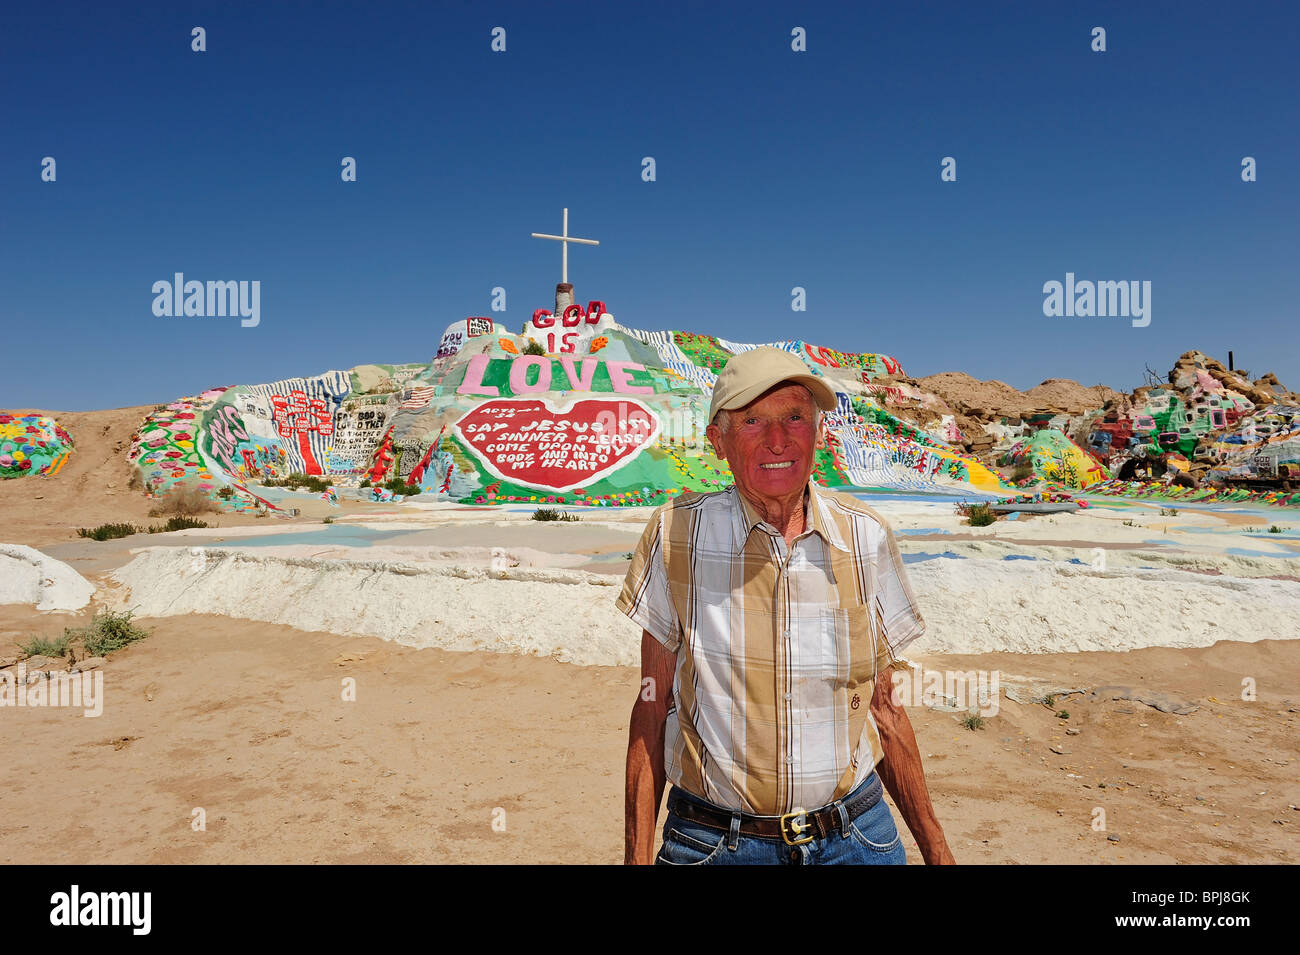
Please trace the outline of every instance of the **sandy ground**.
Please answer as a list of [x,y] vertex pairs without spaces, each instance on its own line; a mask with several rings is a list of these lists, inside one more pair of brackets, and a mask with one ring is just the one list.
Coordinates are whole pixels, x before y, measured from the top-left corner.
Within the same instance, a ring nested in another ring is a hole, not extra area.
[[[528,656],[409,649],[375,638],[349,638],[204,614],[147,621],[152,636],[113,656],[105,675],[103,716],[55,708],[0,710],[0,732],[9,765],[9,784],[0,791],[0,862],[128,863],[233,862],[382,862],[615,863],[621,860],[622,771],[629,713],[640,677],[631,667],[580,667]],[[967,730],[951,715],[923,707],[910,708],[937,811],[959,863],[1279,863],[1300,861],[1300,793],[1295,762],[1300,753],[1300,696],[1286,698],[1282,675],[1300,672],[1300,642],[1265,641],[1200,649],[1028,656],[1007,654],[923,661],[963,669],[995,669],[1090,687],[1115,684],[1154,688],[1200,705],[1189,717],[1167,714],[1140,703],[1064,697],[1053,708],[1004,700],[982,729]],[[0,630],[30,632],[50,623],[26,610],[0,607]],[[1258,677],[1258,701],[1239,700],[1242,675]],[[355,679],[356,702],[343,702],[343,679]],[[205,810],[206,831],[192,830],[195,808]],[[1092,829],[1097,808],[1104,810],[1106,831]],[[908,833],[909,862],[921,861]]]
[[[104,670],[104,715],[57,708],[0,708],[0,742],[10,762],[9,785],[0,789],[0,862],[618,862],[621,857],[623,763],[629,711],[640,684],[635,666],[581,666],[523,652],[461,652],[238,617],[198,612],[164,616],[160,607],[147,639],[112,655]],[[909,706],[938,813],[959,863],[1276,863],[1300,861],[1300,725],[1300,645],[1295,628],[1272,621],[1227,640],[1200,633],[1201,646],[1065,653],[911,654],[926,668],[993,671],[1085,691],[1115,685],[1197,707],[1181,716],[1109,693],[1063,695],[1050,706],[1005,698],[980,730],[964,729],[952,712]],[[311,510],[294,522],[219,515],[215,530],[96,543],[76,538],[74,528],[123,519],[147,524],[149,502],[129,491],[120,449],[146,409],[56,415],[78,442],[78,451],[56,479],[0,482],[0,541],[38,547],[95,582],[107,602],[124,587],[111,577],[156,547],[253,550],[304,563],[372,558],[430,568],[458,566],[468,583],[502,595],[527,576],[551,593],[566,574],[610,598],[644,514],[590,515],[581,525],[536,525],[475,511],[356,505]],[[939,564],[993,569],[1005,551],[1059,562],[1105,549],[1110,569],[1176,574],[1179,587],[1222,575],[1247,587],[1279,585],[1283,602],[1300,595],[1292,537],[1261,538],[1257,516],[1185,510],[1172,519],[1147,506],[966,529],[935,506],[900,502],[886,510],[908,552],[952,550],[967,558],[910,564],[919,579]],[[39,613],[28,604],[0,604],[0,657],[15,655],[16,643],[86,622],[96,604],[73,613]],[[1122,628],[1176,629],[1183,616],[1177,606],[1137,603],[1122,608]],[[341,537],[266,545],[268,535],[320,534],[325,512],[339,518]],[[494,550],[508,554],[514,580],[493,580]],[[446,617],[454,623],[466,613],[449,598]],[[1256,700],[1242,700],[1243,679],[1254,681]],[[1216,621],[1227,633],[1234,624],[1230,607]],[[355,680],[355,702],[342,699],[347,678]],[[1053,586],[1072,587],[1069,570]],[[1294,528],[1286,511],[1271,518]],[[1006,561],[1008,573],[1032,563]],[[910,862],[920,858],[906,833]]]

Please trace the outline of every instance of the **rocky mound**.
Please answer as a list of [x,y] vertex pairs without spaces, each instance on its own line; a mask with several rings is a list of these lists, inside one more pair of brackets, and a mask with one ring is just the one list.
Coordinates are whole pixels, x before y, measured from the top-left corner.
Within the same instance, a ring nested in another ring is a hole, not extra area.
[[916,379],[917,386],[936,395],[943,400],[953,413],[986,422],[998,417],[1019,417],[1037,407],[1026,395],[1008,384],[999,380],[981,381],[963,372],[948,371]]
[[1087,388],[1070,379],[1053,378],[1045,381],[1024,393],[1026,400],[1033,405],[1027,411],[1048,409],[1073,415],[1096,411],[1121,394],[1101,383]]

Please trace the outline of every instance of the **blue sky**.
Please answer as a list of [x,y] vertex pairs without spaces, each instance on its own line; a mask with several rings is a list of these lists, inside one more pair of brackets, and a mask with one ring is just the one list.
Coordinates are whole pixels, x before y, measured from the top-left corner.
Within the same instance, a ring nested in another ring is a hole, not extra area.
[[[508,311],[493,316],[516,328],[553,298],[560,248],[528,234],[557,231],[566,205],[572,234],[601,239],[599,248],[572,247],[569,273],[581,301],[600,297],[625,325],[704,332],[743,342],[797,337],[848,351],[888,352],[915,377],[953,369],[1027,388],[1051,376],[1132,389],[1148,364],[1163,375],[1182,351],[1198,348],[1300,389],[1300,338],[1295,285],[1300,269],[1299,7],[1288,3],[784,4],[286,3],[139,4],[122,13],[94,3],[8,6],[0,36],[0,329],[5,343],[0,408],[94,409],[160,402],[218,385],[259,382],[367,363],[428,361],[449,321],[489,311],[492,288],[506,288]],[[188,279],[261,281],[261,324],[244,329],[236,318],[156,318],[151,286],[180,270]],[[1135,329],[1127,318],[1045,318],[1042,285],[1070,272],[1082,279],[1151,281],[1151,325]],[[1256,157],[1258,182],[1241,182],[1241,157]],[[341,157],[357,158],[357,182],[340,181]],[[939,181],[943,156],[957,159],[957,182]],[[1107,52],[1090,51],[1092,27],[1107,28]],[[191,52],[190,29],[206,28],[207,52]],[[792,27],[807,29],[807,53],[791,51]],[[40,181],[42,157],[56,158],[57,182]],[[790,310],[792,287],[806,288],[807,312]],[[658,181],[641,181],[642,157],[655,157]],[[506,28],[506,52],[489,49],[495,26]]]

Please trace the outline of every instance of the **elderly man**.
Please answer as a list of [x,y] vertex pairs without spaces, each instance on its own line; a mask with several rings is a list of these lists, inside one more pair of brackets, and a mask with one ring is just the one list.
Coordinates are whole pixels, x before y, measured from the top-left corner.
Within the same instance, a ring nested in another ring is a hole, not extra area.
[[672,784],[658,864],[906,864],[901,838],[881,793],[884,782],[929,864],[954,862],[932,808],[913,731],[888,678],[898,653],[924,630],[892,531],[874,511],[850,496],[822,490],[810,481],[816,449],[825,446],[820,411],[836,407],[835,392],[793,355],[767,346],[733,356],[716,380],[707,435],[719,457],[728,461],[736,483],[722,492],[685,494],[656,510],[640,540],[616,606],[642,627],[642,687],[631,715],[626,784],[625,862],[650,863],[658,811],[666,781]]

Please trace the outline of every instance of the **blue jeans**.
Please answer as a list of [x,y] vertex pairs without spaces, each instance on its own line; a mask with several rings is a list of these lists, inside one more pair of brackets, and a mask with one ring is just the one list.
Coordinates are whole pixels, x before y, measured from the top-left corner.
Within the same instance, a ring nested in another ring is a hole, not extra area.
[[[810,864],[905,865],[907,861],[901,838],[888,806],[882,797],[873,807],[852,820],[848,828],[799,846],[789,846],[780,838],[767,838],[737,833],[735,838],[728,832],[686,821],[669,811],[663,830],[663,844],[655,860],[659,865],[755,865],[768,864],[789,865]],[[880,778],[873,772],[852,796],[873,787],[883,789]],[[671,795],[706,805],[710,805],[674,786]]]

